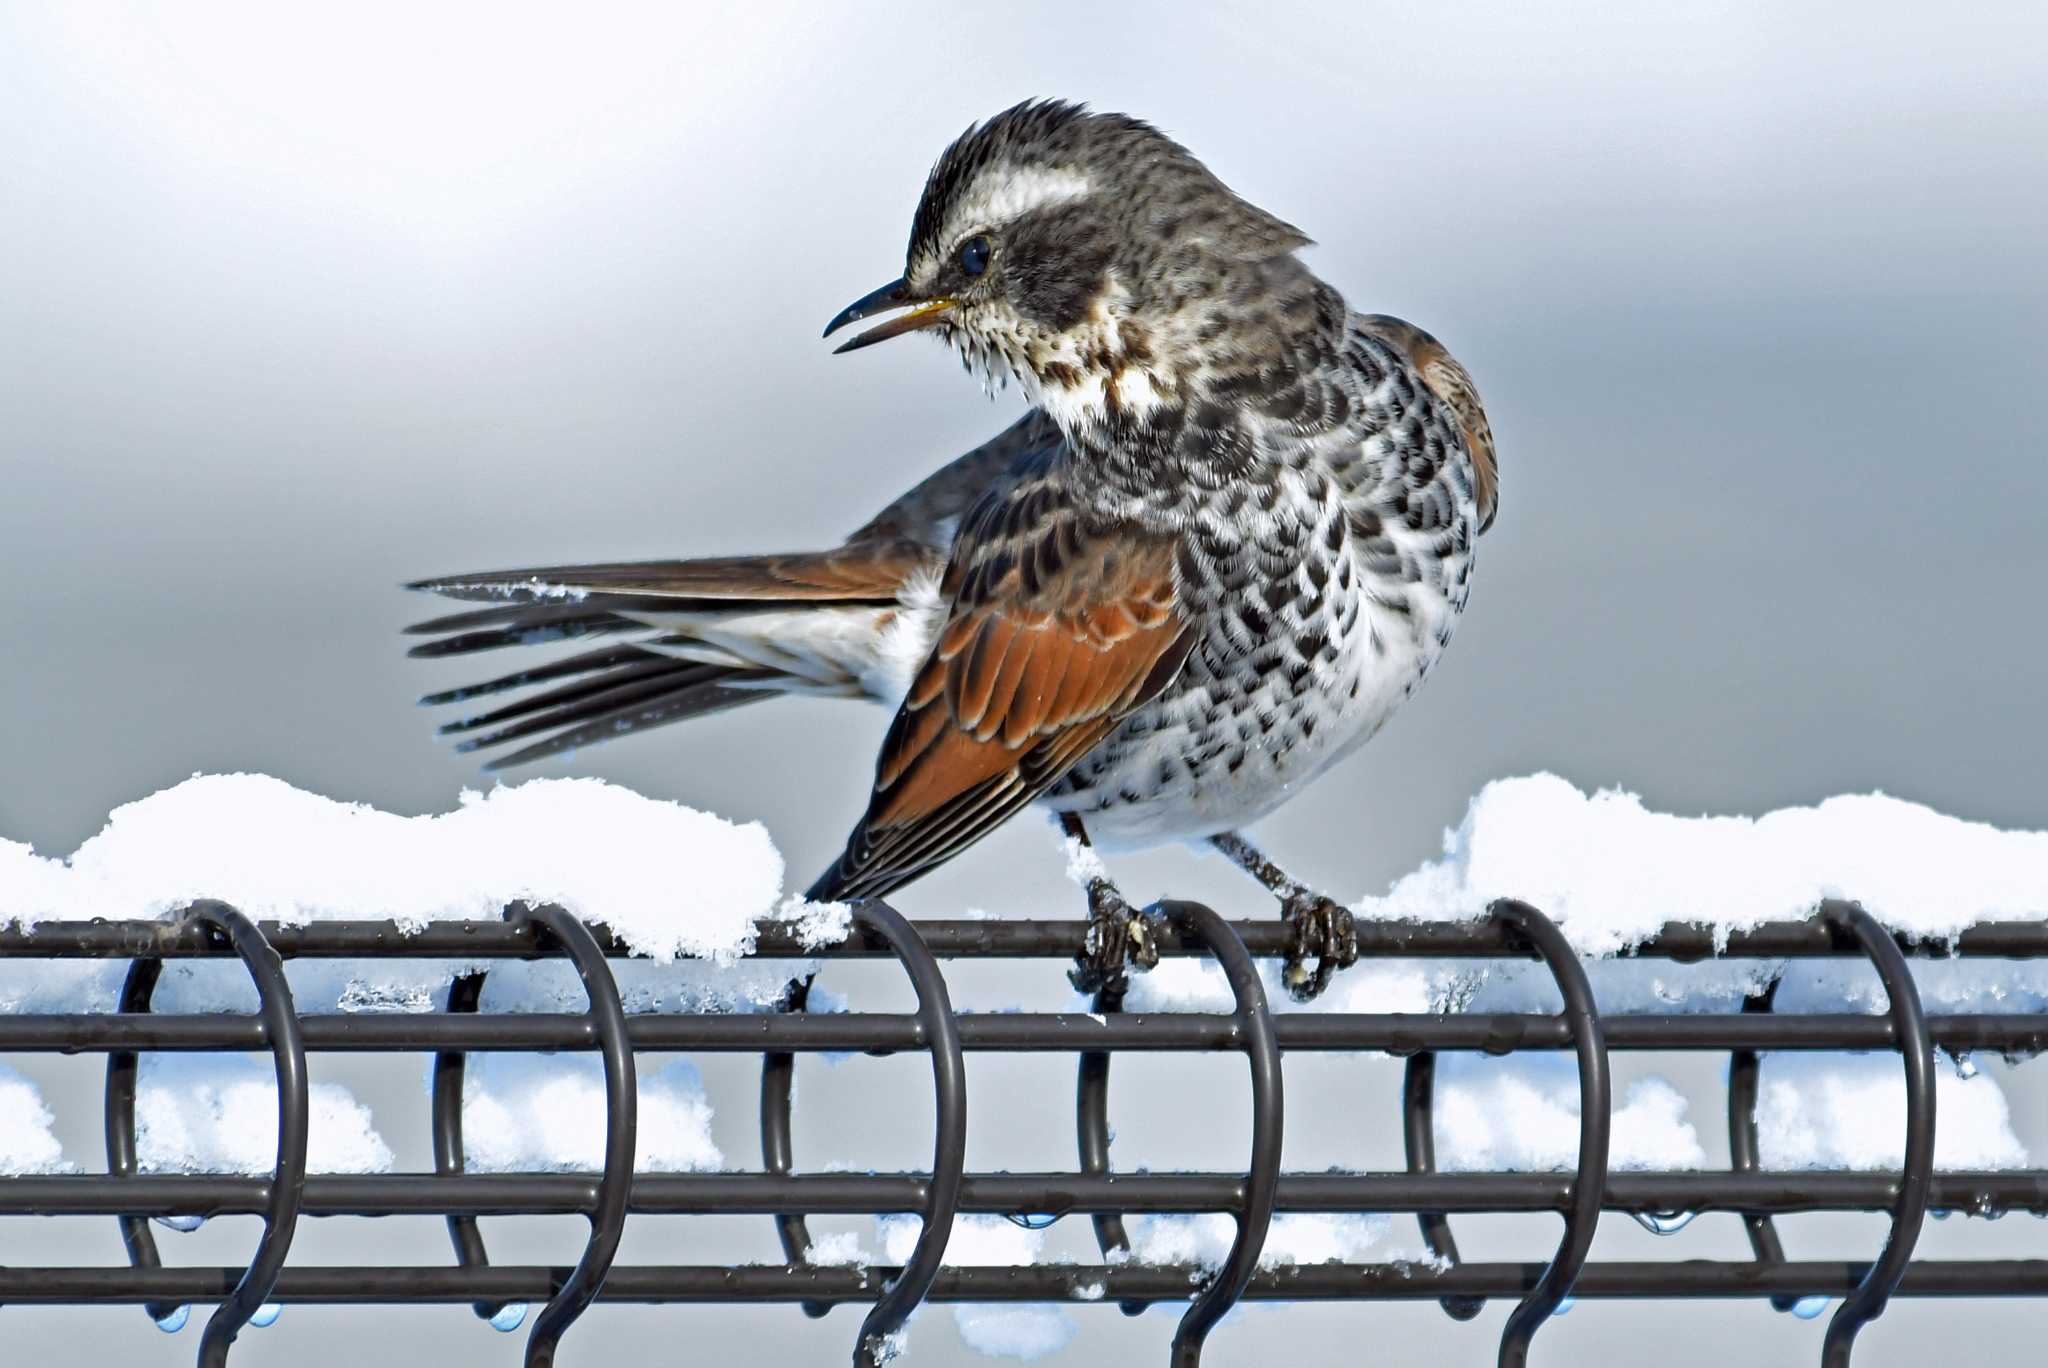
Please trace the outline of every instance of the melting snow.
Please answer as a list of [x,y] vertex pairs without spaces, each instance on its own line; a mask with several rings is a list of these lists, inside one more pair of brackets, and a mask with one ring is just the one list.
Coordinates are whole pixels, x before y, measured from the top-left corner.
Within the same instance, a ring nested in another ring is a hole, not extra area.
[[[1561,1053],[1509,1061],[1460,1053],[1441,1057],[1434,1108],[1439,1169],[1536,1171],[1576,1169],[1581,1116],[1575,1057]],[[1706,1156],[1687,1114],[1686,1099],[1665,1080],[1652,1078],[1634,1081],[1617,1097],[1612,1110],[1609,1169],[1689,1169],[1702,1167]]]
[[[983,1356],[1030,1361],[1055,1353],[1070,1343],[1078,1328],[1072,1317],[1056,1306],[963,1303],[953,1306],[954,1322],[964,1344]],[[968,1215],[954,1219],[943,1261],[952,1266],[1016,1266],[1040,1261],[1044,1230],[1022,1227],[1000,1216]],[[877,1218],[876,1227],[884,1264],[901,1265],[910,1258],[924,1223],[917,1215],[901,1214]]]
[[[1901,1061],[1892,1053],[1810,1054],[1780,1051],[1761,1060],[1757,1110],[1759,1158],[1765,1168],[1895,1169],[1903,1162],[1906,1098]],[[1936,1052],[1936,1167],[1942,1169],[2007,1169],[2027,1166],[2028,1154],[2013,1131],[2006,1097],[1990,1074],[1961,1077],[1948,1054]]]
[[[642,958],[613,964],[628,1011],[752,1011],[773,1008],[790,976],[810,971],[812,961],[740,962],[761,919],[794,917],[807,943],[822,944],[847,934],[848,910],[782,898],[783,863],[765,832],[592,779],[549,779],[464,794],[454,812],[409,818],[311,794],[264,775],[197,776],[116,811],[67,861],[42,857],[23,844],[0,840],[0,922],[169,917],[196,899],[221,899],[258,920],[392,919],[411,929],[442,919],[496,920],[509,902],[555,903],[614,932]],[[137,1109],[142,1164],[172,1171],[268,1171],[275,1157],[276,1099],[269,1061],[194,1054],[145,1058]],[[469,1066],[465,1130],[475,1168],[595,1168],[601,1161],[604,1112],[597,1060],[565,1055],[546,1060],[480,1055]],[[454,975],[485,967],[485,1011],[583,1011],[586,998],[567,962],[418,960],[293,960],[285,970],[300,1012],[438,1010]],[[690,1170],[718,1164],[698,1074],[682,1063],[641,1076],[641,1167]],[[0,1011],[113,1011],[125,962],[26,959],[0,962]],[[314,1171],[363,1172],[389,1168],[392,1155],[346,1088],[315,1083],[309,1161]],[[245,968],[232,959],[167,962],[151,1005],[163,1012],[255,1012],[259,1000]],[[23,1172],[59,1162],[39,1100],[26,1082],[0,1075],[0,1169]]]
[[[601,1062],[595,1056],[479,1053],[470,1055],[464,1074],[463,1131],[468,1167],[475,1171],[601,1170],[608,1119]],[[636,1169],[647,1173],[717,1169],[722,1158],[710,1134],[712,1112],[696,1067],[679,1059],[656,1071],[642,1066],[637,1072],[638,1115]]]
[[[144,1055],[139,1066],[136,1112],[138,1166],[142,1171],[192,1173],[268,1173],[276,1162],[278,1095],[270,1056]],[[315,1172],[362,1173],[386,1171],[392,1166],[394,1154],[373,1127],[369,1110],[338,1085],[314,1081],[309,1088],[308,1169]]]
[[[1431,920],[1480,915],[1494,898],[1515,897],[1549,914],[1580,952],[1602,1013],[1732,1012],[1782,976],[1775,1007],[1786,1012],[1884,1012],[1889,1004],[1872,967],[1860,961],[1729,960],[1687,965],[1624,956],[1673,920],[1723,932],[1810,915],[1824,897],[1853,897],[1889,928],[1944,939],[1983,919],[2038,918],[2048,911],[2048,832],[2003,831],[1881,795],[1849,796],[1752,817],[1685,817],[1653,812],[1625,791],[1583,792],[1554,775],[1491,782],[1444,838],[1444,855],[1354,906],[1362,920]],[[1435,1114],[1440,1163],[1446,1168],[1554,1169],[1573,1165],[1578,1131],[1578,1080],[1571,1055],[1531,1053],[1507,1058],[1443,1055]],[[1783,1054],[1766,1059],[1759,1108],[1766,1164],[1776,1167],[1867,1167],[1898,1162],[1904,1101],[1901,1067],[1894,1054]],[[1534,961],[1364,961],[1340,974],[1318,1002],[1297,1008],[1280,988],[1276,963],[1260,963],[1270,1007],[1279,1012],[1558,1012],[1562,1003],[1548,969]],[[1916,960],[1911,968],[1929,1012],[2048,1012],[2048,961]],[[2007,1167],[2026,1163],[1998,1083],[1988,1075],[1965,1081],[1944,1063],[1938,1103],[1940,1168]],[[1615,1168],[1697,1168],[1705,1154],[1679,1092],[1661,1079],[1645,1079],[1616,1098],[1611,1160]],[[1128,1010],[1230,1012],[1234,1003],[1220,970],[1205,960],[1173,959],[1134,979]]]
[[[1273,1217],[1258,1261],[1261,1267],[1334,1262],[1379,1262],[1429,1258],[1419,1243],[1411,1245],[1395,1240],[1393,1219],[1381,1214],[1333,1214],[1282,1213]],[[1129,1261],[1152,1264],[1191,1265],[1210,1271],[1222,1267],[1238,1233],[1235,1219],[1225,1212],[1188,1215],[1131,1216],[1126,1220],[1131,1242]]]
[[54,1119],[34,1084],[14,1070],[0,1064],[0,1174],[55,1173],[70,1171],[75,1167],[63,1159],[61,1147],[52,1130]]
[[[195,898],[222,898],[261,920],[496,918],[509,901],[552,902],[609,927],[645,959],[614,964],[629,1011],[765,1010],[805,962],[737,963],[762,918],[796,918],[811,945],[846,935],[847,910],[785,901],[782,862],[763,831],[588,779],[544,780],[465,795],[455,812],[408,818],[318,797],[261,775],[202,776],[121,809],[67,861],[0,840],[0,921],[168,916]],[[1708,925],[1722,932],[1809,914],[1824,896],[1855,897],[1888,927],[1945,938],[1978,921],[2048,912],[2048,833],[1999,831],[1881,795],[1841,797],[1757,817],[1682,817],[1652,812],[1627,792],[1584,793],[1552,775],[1491,783],[1445,839],[1444,854],[1356,908],[1368,920],[1478,916],[1494,897],[1515,896],[1548,912],[1582,954],[1604,1013],[1732,1011],[1779,977],[1780,1011],[1884,1011],[1883,989],[1863,963],[1735,961],[1684,966],[1625,957],[1668,920]],[[1569,1053],[1444,1057],[1438,1074],[1437,1143],[1442,1167],[1548,1170],[1574,1163],[1578,1130],[1576,1069]],[[1898,1163],[1904,1096],[1895,1055],[1779,1054],[1765,1059],[1757,1116],[1767,1167],[1877,1167]],[[143,1165],[159,1170],[267,1171],[274,1157],[276,1097],[267,1057],[157,1056],[145,1060],[137,1109]],[[470,1165],[476,1169],[595,1168],[602,1161],[603,1080],[594,1057],[476,1055],[463,1099]],[[1315,1012],[1557,1011],[1557,991],[1541,964],[1465,961],[1365,962],[1340,975]],[[302,1011],[432,1011],[461,963],[298,961],[287,968]],[[680,1062],[641,1075],[640,1167],[678,1172],[718,1166],[708,1107],[695,1068]],[[1948,1169],[2026,1164],[1998,1082],[1941,1060],[1937,1164]],[[1930,1012],[2048,1011],[2048,963],[1919,961],[1913,968]],[[1675,1088],[1647,1078],[1616,1098],[1614,1167],[1697,1167],[1705,1152]],[[1413,1258],[1385,1216],[1282,1216],[1274,1222],[1263,1263]],[[0,962],[0,1011],[112,1010],[124,965],[91,961]],[[369,1173],[392,1162],[365,1109],[338,1086],[313,1086],[312,1168]],[[1075,1327],[1058,1308],[957,1307],[961,1337],[980,1352],[1031,1359],[1063,1348]],[[35,1087],[0,1068],[0,1171],[52,1171],[65,1166]],[[583,989],[564,962],[488,964],[485,1010],[580,1011]],[[155,1004],[166,1011],[254,1011],[255,995],[238,963],[177,961],[166,966]],[[1215,1265],[1235,1234],[1229,1216],[1132,1218],[1137,1260]],[[1229,1011],[1232,999],[1213,964],[1175,958],[1135,980],[1128,1009]],[[958,1264],[1014,1264],[1039,1258],[1044,1234],[989,1216],[958,1220],[946,1257]],[[879,1223],[884,1262],[906,1258],[919,1224],[913,1216]],[[861,1242],[848,1235],[819,1243],[818,1263],[865,1261]],[[1266,963],[1268,1002],[1295,1011]],[[1086,877],[1093,852],[1071,851],[1075,875]]]
[[266,775],[201,775],[122,808],[67,861],[43,860],[18,843],[0,842],[0,917],[30,925],[49,918],[158,918],[205,897],[229,902],[254,919],[299,924],[324,919],[389,918],[411,927],[442,919],[496,919],[510,902],[557,903],[584,920],[605,923],[638,953],[663,961],[684,955],[731,961],[750,941],[755,921],[774,912],[780,898],[782,860],[759,824],[738,824],[593,779],[548,779],[464,794],[455,812],[409,818],[310,794]]
[[1513,897],[1537,907],[1557,921],[1582,954],[1612,954],[1647,938],[1670,920],[1727,930],[1809,915],[1823,897],[1854,898],[1887,926],[1931,937],[1950,937],[1975,921],[2040,916],[2048,906],[2048,832],[2003,831],[1880,794],[1845,796],[1762,815],[1685,817],[1649,811],[1635,794],[1610,789],[1587,795],[1554,774],[1493,781],[1473,801],[1461,826],[1445,834],[1445,856],[1398,880],[1386,896],[1362,900],[1360,914],[1382,920],[1478,915],[1495,898]]

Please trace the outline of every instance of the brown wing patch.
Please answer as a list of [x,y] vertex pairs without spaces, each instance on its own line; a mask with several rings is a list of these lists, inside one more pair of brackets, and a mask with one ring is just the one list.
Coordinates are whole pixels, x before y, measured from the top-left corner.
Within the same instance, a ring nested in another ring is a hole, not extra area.
[[1456,414],[1473,464],[1474,493],[1482,533],[1492,525],[1497,512],[1498,488],[1497,456],[1489,424],[1477,388],[1468,372],[1433,335],[1400,319],[1384,315],[1369,315],[1360,320],[1368,329],[1406,355],[1433,395]]
[[952,612],[883,743],[871,805],[839,862],[813,889],[814,897],[880,896],[969,845],[1051,785],[1178,672],[1195,638],[1177,608],[1172,538],[1130,530],[1086,531],[1072,513],[1025,488],[978,515],[963,532],[943,587],[953,596]]

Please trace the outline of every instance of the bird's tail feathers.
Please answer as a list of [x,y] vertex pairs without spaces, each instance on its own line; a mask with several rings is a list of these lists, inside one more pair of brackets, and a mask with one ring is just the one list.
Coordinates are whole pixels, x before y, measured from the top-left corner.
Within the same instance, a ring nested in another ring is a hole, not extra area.
[[854,697],[878,695],[901,599],[931,553],[907,543],[882,543],[824,553],[525,569],[420,581],[409,587],[486,605],[416,623],[407,632],[429,638],[410,649],[413,657],[440,658],[502,648],[584,642],[582,651],[478,683],[427,695],[421,703],[434,707],[491,697],[494,705],[441,726],[465,752],[525,743],[492,759],[490,770],[523,764],[582,746],[792,692]]

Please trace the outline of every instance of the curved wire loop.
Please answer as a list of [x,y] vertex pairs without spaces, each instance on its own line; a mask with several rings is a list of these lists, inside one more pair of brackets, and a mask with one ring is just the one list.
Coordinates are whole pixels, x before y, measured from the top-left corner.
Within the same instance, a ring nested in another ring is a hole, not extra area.
[[[103,1108],[104,1139],[109,1175],[117,1177],[131,1177],[137,1169],[136,1094],[139,1059],[135,1051],[110,1051],[107,1061]],[[117,1008],[120,1013],[149,1013],[152,994],[161,974],[162,960],[151,957],[133,959],[125,976]],[[131,1267],[161,1268],[159,1251],[147,1217],[130,1214],[117,1218]],[[179,1311],[178,1304],[149,1302],[143,1306],[152,1321],[162,1323]]]
[[1501,1368],[1524,1368],[1531,1338],[1565,1298],[1587,1259],[1595,1234],[1606,1184],[1611,1122],[1611,1087],[1604,1034],[1584,969],[1565,937],[1548,917],[1524,903],[1503,898],[1490,905],[1490,916],[1533,946],[1548,967],[1561,993],[1579,1067],[1581,1120],[1578,1164],[1559,1248],[1533,1290],[1514,1308],[1503,1331],[1497,1362]]
[[[1758,1132],[1755,1112],[1759,1085],[1760,1055],[1755,1050],[1739,1049],[1731,1052],[1727,1098],[1727,1120],[1732,1169],[1737,1172],[1756,1172],[1760,1167]],[[1785,1262],[1784,1248],[1772,1219],[1768,1214],[1744,1212],[1741,1218],[1757,1262],[1764,1265],[1779,1265]],[[1742,1012],[1760,1015],[1771,1012],[1780,981],[1774,978],[1761,996],[1744,998]],[[1785,1294],[1773,1294],[1769,1300],[1773,1308],[1781,1312],[1791,1311],[1799,1299]]]
[[630,1201],[637,1141],[637,1092],[635,1063],[619,991],[603,951],[587,927],[560,907],[515,905],[507,909],[506,921],[529,921],[563,948],[577,971],[588,1000],[590,1020],[598,1038],[606,1085],[607,1121],[604,1163],[586,1249],[569,1277],[535,1319],[525,1348],[525,1368],[551,1368],[561,1336],[598,1294],[615,1259]]
[[[793,1104],[795,1055],[788,1052],[771,1051],[763,1053],[759,1108],[759,1123],[764,1172],[784,1177],[793,1171]],[[804,1215],[797,1213],[777,1213],[774,1218],[778,1239],[788,1263],[795,1265],[808,1264],[812,1242]],[[788,1012],[806,1011],[813,975],[791,980],[786,987],[781,1009]],[[831,1309],[829,1302],[805,1301],[799,1304],[804,1314],[814,1319],[824,1317]]]
[[855,921],[884,940],[903,965],[917,993],[919,1020],[931,1055],[935,1097],[935,1137],[933,1163],[918,1239],[902,1270],[863,1321],[853,1356],[854,1368],[877,1368],[889,1355],[888,1342],[928,1292],[941,1267],[958,1206],[966,1157],[966,1087],[964,1058],[946,984],[936,960],[915,928],[888,904],[872,901],[855,904]]
[[1874,965],[1888,996],[1896,1046],[1903,1058],[1906,1089],[1906,1132],[1899,1193],[1885,1245],[1856,1288],[1832,1316],[1823,1342],[1822,1368],[1848,1368],[1855,1338],[1861,1326],[1881,1315],[1904,1274],[1924,1222],[1931,1183],[1936,1125],[1936,1098],[1932,1042],[1917,988],[1906,960],[1895,939],[1858,904],[1829,901],[1821,907],[1824,918],[1851,933]]
[[[1082,1051],[1078,1057],[1076,1088],[1076,1136],[1080,1172],[1091,1176],[1109,1173],[1110,1127],[1108,1117],[1108,1086],[1112,1056],[1106,1051]],[[1121,1214],[1113,1212],[1094,1213],[1091,1222],[1098,1247],[1103,1256],[1128,1251],[1131,1246]],[[1121,1012],[1128,986],[1127,981],[1118,981],[1096,992],[1091,1002],[1091,1011],[1102,1016]],[[1136,1316],[1147,1308],[1143,1300],[1124,1300],[1118,1305],[1126,1316]]]
[[[1433,1106],[1436,1054],[1426,1051],[1410,1056],[1404,1072],[1403,1093],[1404,1145],[1408,1173],[1434,1173]],[[1444,1212],[1417,1212],[1417,1220],[1425,1243],[1436,1260],[1455,1268],[1460,1256]],[[1453,1320],[1466,1321],[1476,1317],[1485,1306],[1485,1298],[1460,1296],[1440,1298],[1440,1306]]]
[[[462,1111],[466,1066],[466,1051],[450,1050],[436,1053],[432,1068],[430,1114],[435,1170],[438,1174],[463,1173],[466,1161],[462,1125]],[[450,1212],[445,1219],[458,1266],[466,1268],[488,1267],[489,1259],[475,1216],[462,1212]],[[446,1011],[452,1014],[475,1013],[478,1007],[487,971],[479,970],[454,977],[447,994]],[[493,1320],[505,1309],[505,1303],[473,1302],[472,1309],[480,1319]]]
[[259,996],[259,1011],[272,1049],[278,1094],[277,1154],[264,1214],[264,1232],[241,1278],[204,1326],[198,1357],[199,1368],[224,1368],[232,1343],[269,1296],[283,1268],[296,1227],[306,1178],[309,1108],[307,1065],[300,1026],[281,958],[256,925],[239,910],[217,902],[201,902],[188,909],[188,919],[222,931],[251,974]]
[[1256,965],[1241,938],[1220,915],[1203,905],[1165,900],[1150,910],[1203,940],[1222,968],[1234,995],[1242,1045],[1250,1066],[1253,1110],[1252,1149],[1242,1209],[1236,1212],[1237,1236],[1219,1272],[1184,1314],[1175,1333],[1170,1360],[1174,1368],[1198,1368],[1204,1338],[1241,1296],[1255,1271],[1271,1224],[1281,1166],[1284,1116],[1283,1079],[1279,1047]]

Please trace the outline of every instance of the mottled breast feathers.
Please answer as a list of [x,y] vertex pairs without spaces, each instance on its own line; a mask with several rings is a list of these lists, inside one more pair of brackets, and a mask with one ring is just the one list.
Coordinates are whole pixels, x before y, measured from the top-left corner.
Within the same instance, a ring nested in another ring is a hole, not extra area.
[[1375,335],[1406,357],[1435,398],[1449,407],[1458,420],[1472,464],[1472,478],[1481,534],[1490,528],[1496,516],[1498,500],[1498,469],[1494,441],[1478,391],[1469,373],[1433,335],[1401,319],[1386,315],[1362,315],[1356,320],[1359,327]]

